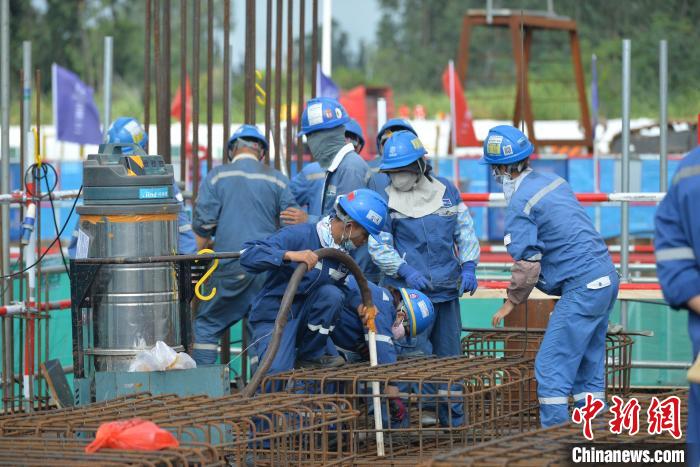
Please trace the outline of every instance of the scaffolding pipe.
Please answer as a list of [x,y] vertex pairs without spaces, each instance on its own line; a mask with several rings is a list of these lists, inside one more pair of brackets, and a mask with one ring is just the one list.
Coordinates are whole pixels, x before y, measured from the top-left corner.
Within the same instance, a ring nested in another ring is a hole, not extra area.
[[668,188],[668,97],[668,65],[667,40],[661,40],[659,47],[659,72],[660,94],[660,116],[659,120],[660,130],[659,147],[660,155],[660,186],[659,191],[666,192]]
[[[619,193],[574,193],[579,202],[586,203],[621,202],[626,203],[659,202],[664,198],[666,193],[658,192],[623,192]],[[505,202],[505,197],[503,193],[494,192],[492,193],[461,193],[461,199],[465,202]]]
[[[629,177],[630,161],[629,157],[630,141],[630,97],[631,75],[631,41],[624,38],[622,48],[622,59],[623,63],[622,76],[622,134],[621,191],[626,193],[629,192]],[[627,281],[629,277],[628,269],[629,249],[629,207],[628,203],[624,203],[621,208],[621,281]],[[623,301],[621,304],[621,324],[626,330],[628,322],[628,310],[627,303]]]
[[332,4],[331,0],[324,0],[323,7],[323,19],[322,42],[322,73],[328,77],[331,77],[332,67]]
[[107,35],[104,39],[104,56],[103,95],[104,108],[103,111],[103,132],[106,133],[111,121],[111,105],[112,83],[113,48],[113,38]]
[[[0,104],[2,141],[0,149],[1,154],[0,165],[0,193],[6,193],[10,191],[9,160],[9,108],[10,90],[9,69],[10,65],[9,58],[9,0],[2,0],[0,7]],[[0,229],[2,252],[2,274],[9,274],[10,270],[9,255],[10,240],[9,235],[9,207],[2,205],[0,209]],[[2,299],[3,303],[10,303],[10,288],[5,288],[3,283],[0,290],[4,291]]]

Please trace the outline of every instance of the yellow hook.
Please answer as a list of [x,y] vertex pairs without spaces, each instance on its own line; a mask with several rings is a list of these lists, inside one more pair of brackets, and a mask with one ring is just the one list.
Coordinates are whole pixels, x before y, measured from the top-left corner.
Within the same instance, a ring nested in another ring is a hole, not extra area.
[[[195,294],[198,299],[204,301],[209,301],[215,296],[217,291],[216,287],[212,288],[211,293],[205,296],[201,292],[201,288],[204,283],[213,273],[217,269],[219,261],[218,259],[214,259],[212,264],[210,267],[195,285]],[[196,254],[212,254],[215,252],[210,249],[202,249]],[[199,260],[194,260],[197,262]]]

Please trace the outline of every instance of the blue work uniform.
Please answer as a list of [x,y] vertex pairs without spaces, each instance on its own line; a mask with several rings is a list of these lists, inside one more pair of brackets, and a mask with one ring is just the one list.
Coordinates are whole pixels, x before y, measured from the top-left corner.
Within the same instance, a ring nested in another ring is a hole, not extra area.
[[[197,250],[195,237],[192,228],[190,217],[186,210],[183,196],[179,189],[177,182],[173,182],[173,193],[179,205],[178,220],[178,254],[194,254]],[[78,237],[79,221],[74,228],[68,248],[68,253],[70,258],[75,258],[77,246]]]
[[[655,220],[655,249],[658,277],[667,303],[675,309],[688,309],[688,331],[692,344],[693,360],[700,354],[700,314],[687,308],[687,302],[700,293],[700,148],[696,148],[685,156],[681,162],[665,197],[658,207]],[[686,433],[689,457],[689,464],[697,466],[700,462],[700,384],[691,383],[690,387],[688,413],[688,425]]]
[[[270,374],[291,370],[298,359],[315,360],[327,354],[336,355],[335,349],[327,343],[329,335],[335,327],[344,298],[344,282],[348,272],[347,268],[337,261],[330,259],[321,259],[315,268],[304,275],[297,289],[282,336],[280,346],[269,370]],[[243,245],[244,251],[240,259],[241,266],[251,274],[269,273],[261,290],[254,299],[249,321],[252,330],[251,367],[255,368],[267,349],[283,295],[298,263],[282,261],[286,251],[314,250],[330,246],[320,240],[316,225],[305,223],[284,228],[265,240],[250,241]]]
[[323,190],[323,186],[326,173],[321,167],[318,162],[313,162],[304,166],[303,169],[292,178],[290,184],[290,189],[298,204],[302,207],[306,207],[309,218],[308,222],[314,224],[321,218],[321,194]]
[[[352,363],[369,360],[368,339],[367,331],[358,314],[358,308],[362,301],[359,287],[353,277],[347,280],[347,291],[340,314],[339,321],[331,336],[333,342],[346,359]],[[396,318],[396,310],[394,306],[392,295],[389,291],[372,283],[368,282],[372,296],[372,300],[377,310],[377,314],[375,318],[377,350],[377,358],[378,364],[396,363],[396,352],[393,341],[391,328]]]
[[[433,290],[423,290],[433,303],[436,315],[432,328],[402,345],[402,353],[434,354],[440,357],[461,355],[461,318],[459,302],[459,289],[461,277],[461,265],[468,261],[477,262],[479,257],[479,243],[474,231],[473,222],[457,188],[445,178],[434,177],[447,187],[443,196],[443,206],[434,212],[419,218],[411,218],[392,209],[381,237],[382,243],[369,239],[369,250],[373,260],[385,274],[384,283],[396,288],[406,287],[404,279],[397,274],[399,266],[405,262],[420,272],[431,282]],[[380,191],[381,195],[387,198],[387,191]]]
[[[321,203],[323,216],[334,213],[334,206],[337,196],[346,194],[357,189],[366,188],[371,174],[367,164],[354,150],[353,144],[347,143],[336,155],[327,170],[322,188],[322,198]],[[367,279],[372,282],[380,282],[381,272],[372,261],[365,244],[350,253],[352,257],[358,265]],[[314,222],[315,218],[310,218],[308,222]]]
[[572,393],[576,405],[583,405],[587,393],[592,393],[596,398],[605,399],[605,379],[604,374],[606,335],[609,315],[617,298],[619,280],[606,245],[565,180],[552,174],[531,172],[521,180],[506,210],[504,245],[514,261],[540,261],[541,269],[537,288],[550,295],[560,295],[549,321],[535,364],[541,423],[545,428],[568,420],[568,398]]
[[[193,229],[196,234],[205,238],[214,236],[214,251],[221,252],[240,251],[245,242],[266,238],[278,230],[280,212],[296,203],[289,189],[288,179],[278,171],[263,164],[253,155],[244,154],[238,156],[230,163],[213,168],[201,184],[194,212]],[[246,272],[237,260],[220,260],[218,268],[207,282],[209,288],[217,287],[217,293],[211,301],[201,301],[196,317],[194,329],[195,339],[193,357],[198,365],[215,363],[219,338],[226,329],[240,320],[247,314],[251,301],[263,285],[264,277]]]

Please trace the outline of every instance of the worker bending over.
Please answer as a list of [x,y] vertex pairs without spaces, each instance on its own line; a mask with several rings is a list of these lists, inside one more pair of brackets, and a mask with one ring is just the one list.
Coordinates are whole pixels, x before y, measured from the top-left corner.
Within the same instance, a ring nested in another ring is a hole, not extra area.
[[688,407],[688,425],[686,435],[688,446],[688,465],[696,466],[700,464],[700,378],[698,374],[697,359],[700,352],[700,148],[696,148],[684,157],[680,163],[667,194],[658,207],[655,220],[655,249],[658,277],[666,300],[672,308],[688,310],[688,331],[692,345],[693,358],[697,362],[689,372],[690,388]]
[[370,238],[369,250],[373,260],[385,275],[384,283],[395,288],[407,287],[424,291],[433,303],[436,315],[434,326],[414,341],[415,350],[424,354],[434,354],[441,357],[461,355],[461,320],[459,297],[466,291],[473,293],[477,287],[475,272],[480,250],[473,226],[473,222],[457,188],[445,178],[434,176],[424,157],[427,152],[416,135],[408,131],[399,131],[392,134],[385,143],[380,170],[390,176],[390,185],[381,194],[387,197],[390,214],[379,243]]
[[[279,215],[281,210],[297,205],[288,187],[289,182],[286,176],[261,162],[268,148],[267,139],[252,125],[241,125],[230,138],[227,147],[229,163],[213,168],[201,183],[194,211],[193,228],[197,236],[197,242],[200,249],[213,243],[213,250],[222,252],[239,251],[245,242],[267,238],[279,229]],[[194,346],[193,357],[198,364],[213,364],[216,360],[219,340],[224,331],[242,319],[247,313],[251,302],[264,283],[264,277],[249,273],[242,268],[238,260],[220,260],[219,266],[209,280],[207,285],[218,290],[212,300],[200,302],[194,325]]]
[[604,399],[605,383],[604,372],[606,334],[609,316],[617,296],[619,280],[606,245],[565,180],[555,175],[535,172],[529,166],[529,157],[533,151],[533,145],[523,133],[514,127],[502,125],[491,129],[485,141],[483,163],[490,164],[494,177],[502,184],[507,204],[504,243],[514,262],[511,281],[504,304],[492,318],[494,327],[519,304],[524,303],[535,286],[547,294],[561,296],[554,308],[535,362],[541,424],[545,428],[568,420],[568,399],[571,394],[577,406],[584,404],[586,393],[592,393],[596,399]]
[[344,361],[327,341],[337,322],[344,298],[344,283],[349,270],[337,261],[328,258],[320,260],[313,251],[322,248],[336,248],[348,253],[365,244],[370,235],[377,235],[385,223],[387,211],[386,203],[376,193],[362,188],[340,197],[336,201],[335,214],[325,217],[316,224],[305,223],[287,227],[266,239],[253,241],[244,244],[240,263],[247,272],[254,274],[268,272],[264,286],[254,301],[249,321],[252,331],[251,366],[256,366],[265,353],[270,342],[280,303],[292,275],[299,263],[305,263],[308,269],[297,289],[289,314],[288,321],[282,333],[280,346],[269,370],[272,374],[296,367],[332,367],[342,365]]

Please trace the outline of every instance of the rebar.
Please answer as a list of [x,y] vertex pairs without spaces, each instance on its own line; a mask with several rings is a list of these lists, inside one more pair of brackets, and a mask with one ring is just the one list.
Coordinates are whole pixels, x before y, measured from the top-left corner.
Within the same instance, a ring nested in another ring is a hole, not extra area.
[[[301,116],[304,105],[304,94],[305,62],[305,0],[300,0],[299,25],[299,41],[298,46],[299,50],[298,74],[298,92],[297,119],[300,128]],[[304,151],[302,137],[295,138],[297,150],[296,153],[297,158],[296,163],[296,167],[297,173],[302,171]]]
[[293,57],[294,53],[293,38],[293,0],[288,0],[287,7],[287,44],[286,51],[287,55],[286,78],[286,110],[285,141],[286,145],[285,156],[286,173],[291,175],[291,164],[293,148],[292,125],[292,106],[293,98],[292,94],[293,86]]
[[221,459],[218,451],[211,446],[202,443],[181,445],[177,448],[170,448],[158,451],[141,451],[114,449],[101,450],[95,453],[85,454],[85,448],[91,440],[67,439],[49,439],[38,437],[17,437],[15,438],[0,438],[0,464],[5,465],[41,466],[49,465],[56,466],[80,466],[91,467],[97,465],[119,466],[123,465],[164,466],[191,466],[210,467],[226,465]]
[[[150,69],[151,65],[150,61],[151,39],[151,28],[152,20],[151,16],[152,6],[152,0],[146,0],[145,13],[145,26],[144,30],[145,34],[144,57],[144,97],[143,101],[144,111],[144,127],[146,132],[149,132],[150,120],[150,90],[151,86]],[[147,139],[146,142],[146,147],[144,148],[147,153],[149,152],[149,144]]]
[[[515,435],[452,451],[451,453],[438,455],[424,465],[436,467],[469,465],[490,466],[506,466],[569,465],[572,445],[582,445],[585,440],[581,426],[570,422],[565,424]],[[608,424],[612,417],[610,411],[598,415],[592,422],[594,444],[626,444],[630,443],[651,445],[656,444],[677,444],[680,450],[686,442],[682,439],[676,441],[668,434],[652,435],[648,433],[648,422],[644,417],[640,417],[639,432],[633,436],[611,433]],[[645,405],[651,396],[656,395],[659,399],[674,395],[679,396],[683,402],[687,400],[687,389],[668,393],[638,395],[640,402]],[[681,402],[681,426],[685,427],[687,419],[687,404]]]
[[198,0],[193,3],[193,29],[192,33],[193,37],[192,60],[192,125],[193,130],[191,152],[190,156],[192,161],[192,185],[193,199],[196,200],[199,187],[199,178],[200,174],[199,161],[199,84],[200,64],[199,60],[200,48],[200,12],[201,5]]
[[[272,125],[271,118],[271,95],[272,59],[272,21],[273,11],[272,0],[267,0],[266,11],[266,47],[265,90],[266,94],[264,110],[265,136],[266,138],[270,139],[271,125]],[[270,165],[270,151],[268,150],[265,154],[265,164]]]
[[28,414],[0,417],[0,436],[9,437],[39,436],[43,438],[92,438],[102,423],[136,417],[152,421],[185,443],[206,443],[215,446],[223,460],[236,465],[283,465],[343,463],[354,457],[353,444],[355,426],[358,413],[345,398],[333,395],[328,396],[278,393],[246,398],[238,394],[212,399],[204,395],[183,397],[142,393],[81,407],[49,411],[39,414]]
[[223,51],[224,55],[223,60],[223,67],[224,71],[223,76],[223,140],[222,163],[225,164],[227,160],[227,144],[230,132],[231,123],[230,110],[231,83],[230,46],[230,6],[231,0],[224,0],[224,16],[223,20],[224,42]]
[[[356,448],[357,453],[371,453],[375,452],[371,382],[378,381],[384,390],[381,399],[383,417],[388,420],[383,429],[387,459],[393,459],[410,453],[415,457],[424,457],[438,448],[446,450],[532,429],[538,425],[538,407],[536,397],[530,397],[534,390],[534,373],[532,360],[514,360],[479,357],[475,358],[458,357],[444,358],[423,357],[400,361],[394,364],[371,367],[363,363],[332,369],[298,370],[267,376],[261,385],[262,391],[284,391],[320,394],[337,394],[349,400],[361,415],[357,425]],[[396,417],[396,398],[401,400],[407,409],[407,417],[400,421]],[[386,390],[390,385],[398,388],[398,394]]]
[[207,173],[212,170],[213,133],[213,80],[213,51],[214,47],[213,42],[214,3],[213,0],[208,0],[207,11],[207,103],[206,107],[207,119],[207,144],[206,157]]
[[275,152],[275,158],[274,165],[275,169],[280,170],[282,150],[281,145],[281,124],[282,120],[281,115],[282,79],[282,57],[283,9],[283,0],[277,0],[276,17],[275,67],[275,97],[273,114],[274,122],[274,131],[273,135]]
[[186,170],[187,166],[187,159],[186,154],[188,126],[187,125],[187,26],[187,0],[181,0],[180,9],[180,149],[179,153],[180,165],[180,181],[186,184],[187,176]]
[[[545,329],[537,328],[528,329],[518,328],[504,328],[474,329],[464,328],[468,335],[462,338],[462,348],[464,356],[473,357],[485,357],[500,358],[505,357],[534,359],[544,337]],[[632,347],[635,341],[631,336],[624,333],[608,333],[606,339],[606,362],[605,366],[606,384],[606,394],[611,395],[626,395],[630,393],[632,358]]]

